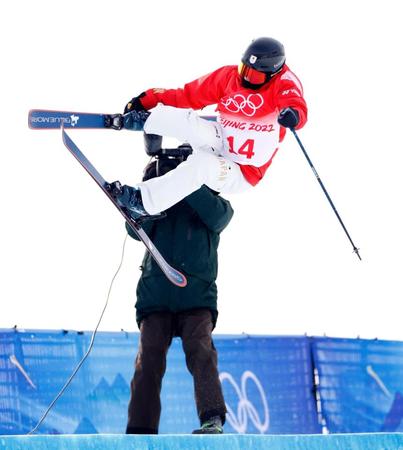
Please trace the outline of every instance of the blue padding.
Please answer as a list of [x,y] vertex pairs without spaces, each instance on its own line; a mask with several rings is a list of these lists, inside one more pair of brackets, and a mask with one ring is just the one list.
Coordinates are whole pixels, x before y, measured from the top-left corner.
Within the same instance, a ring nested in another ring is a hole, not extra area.
[[319,378],[319,391],[322,407],[322,412],[328,430],[335,433],[346,432],[372,432],[381,431],[386,432],[403,431],[403,342],[355,339],[314,338],[312,343],[314,362]]
[[218,350],[220,374],[228,410],[226,431],[231,432],[269,433],[273,434],[314,433],[320,432],[317,415],[315,399],[313,393],[313,369],[311,359],[309,339],[303,336],[297,337],[238,337],[231,339],[216,339],[215,344]]
[[[276,337],[216,336],[214,340],[219,356],[219,369],[228,410],[225,431],[231,433],[313,433],[320,432],[313,393],[313,380],[309,338],[305,337]],[[59,391],[86,350],[90,339],[90,333],[51,331],[28,331],[0,330],[0,434],[25,434],[34,427],[48,405]],[[60,400],[56,403],[38,432],[50,434],[124,433],[127,419],[127,408],[130,392],[129,386],[133,371],[133,363],[137,350],[138,334],[101,332],[97,335],[92,353]],[[163,382],[160,433],[187,433],[200,426],[195,407],[193,381],[187,370],[180,340],[175,338],[168,355],[167,372]]]
[[294,436],[232,435],[212,436],[173,435],[155,436],[94,435],[52,436],[38,436],[18,437],[14,436],[0,437],[0,450],[135,450],[177,450],[221,450],[225,449],[236,450],[361,450],[398,450],[403,448],[403,434],[399,433],[393,434],[383,434],[308,435]]

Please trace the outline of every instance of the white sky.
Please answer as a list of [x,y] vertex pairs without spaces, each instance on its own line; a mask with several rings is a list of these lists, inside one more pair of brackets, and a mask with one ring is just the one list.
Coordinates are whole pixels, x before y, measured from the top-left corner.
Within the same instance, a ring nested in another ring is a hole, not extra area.
[[[16,0],[3,4],[0,22],[1,59],[1,235],[0,327],[93,329],[105,301],[109,284],[119,262],[125,233],[123,219],[63,146],[59,131],[34,132],[27,128],[27,112],[32,108],[119,113],[127,100],[149,87],[177,87],[222,65],[238,63],[243,51],[253,38],[266,35],[279,39],[286,46],[287,63],[302,81],[309,108],[309,122],[299,134],[356,245],[360,248],[363,259],[360,263],[292,135],[288,135],[263,182],[251,193],[230,197],[236,217],[222,235],[220,253],[218,333],[281,334],[301,334],[392,339],[403,340],[402,313],[402,265],[403,244],[402,193],[402,55],[403,35],[398,1],[341,1],[337,2],[299,1],[254,1],[238,3],[231,1],[139,1],[72,0],[68,2]],[[131,184],[139,180],[148,159],[143,150],[141,133],[94,130],[69,133],[105,178]],[[144,248],[132,240],[127,246],[123,268],[115,283],[102,330],[136,330],[134,309],[135,291]]]

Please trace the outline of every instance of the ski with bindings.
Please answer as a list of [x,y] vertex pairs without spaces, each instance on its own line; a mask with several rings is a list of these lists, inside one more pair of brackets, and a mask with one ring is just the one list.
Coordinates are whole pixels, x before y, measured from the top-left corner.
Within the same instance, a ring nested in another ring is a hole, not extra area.
[[[142,131],[144,123],[149,114],[147,111],[134,111],[124,114],[111,114],[89,113],[51,110],[31,109],[28,115],[28,127],[35,130],[45,130],[59,129],[63,126],[66,129],[108,129],[121,130],[122,128],[134,131]],[[201,116],[207,120],[216,120],[216,116]]]
[[108,128],[115,129],[122,129],[123,114],[111,114],[89,113],[65,111],[60,111],[36,109],[29,110],[28,119],[28,124],[30,129],[59,129],[63,126],[65,128],[90,129]]
[[140,221],[137,221],[132,218],[126,209],[117,204],[114,194],[114,190],[119,189],[116,181],[112,184],[107,183],[106,181],[93,165],[80,150],[70,137],[69,137],[62,123],[62,135],[64,144],[73,155],[104,192],[123,216],[131,228],[143,243],[170,282],[179,287],[185,287],[187,284],[187,279],[182,273],[171,267],[163,257],[142,228]]

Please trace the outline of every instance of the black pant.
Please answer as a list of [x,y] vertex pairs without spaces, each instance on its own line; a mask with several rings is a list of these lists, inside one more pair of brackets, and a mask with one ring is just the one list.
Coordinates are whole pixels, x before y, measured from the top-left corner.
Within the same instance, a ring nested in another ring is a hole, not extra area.
[[221,416],[224,423],[226,410],[217,368],[217,353],[213,343],[211,335],[213,327],[210,310],[206,309],[196,309],[174,314],[169,312],[153,313],[142,320],[140,327],[140,340],[138,352],[135,362],[135,371],[131,384],[131,396],[128,408],[128,421],[126,433],[131,434],[157,434],[161,410],[160,394],[162,380],[166,367],[166,356],[173,337],[177,336],[181,337],[183,349],[185,353],[187,367],[194,379],[194,391],[197,410],[201,423],[213,416]]

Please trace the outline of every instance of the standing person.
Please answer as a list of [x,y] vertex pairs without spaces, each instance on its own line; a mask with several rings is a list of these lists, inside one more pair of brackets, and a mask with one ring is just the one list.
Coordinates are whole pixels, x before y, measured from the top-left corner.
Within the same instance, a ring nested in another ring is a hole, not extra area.
[[[161,385],[166,367],[166,356],[174,335],[181,337],[188,370],[193,375],[195,400],[201,427],[193,433],[222,433],[226,410],[217,368],[217,354],[211,335],[217,320],[217,289],[215,281],[217,276],[217,250],[221,233],[232,218],[233,212],[231,204],[206,186],[202,186],[183,200],[167,210],[165,216],[157,220],[144,222],[143,227],[160,251],[177,267],[186,274],[188,282],[186,288],[179,288],[168,281],[147,251],[142,264],[142,272],[137,289],[136,317],[140,330],[139,348],[135,363],[135,371],[131,384],[131,394],[128,410],[127,434],[158,434],[161,407],[160,398]],[[152,180],[176,169],[182,159],[162,157],[148,165],[145,171],[144,180]],[[127,226],[132,238],[136,237]]]
[[[227,194],[245,191],[256,185],[263,177],[285,136],[286,128],[301,128],[307,121],[307,109],[300,81],[285,63],[285,53],[283,45],[275,39],[264,37],[253,40],[246,50],[239,66],[225,66],[178,89],[149,89],[131,100],[125,107],[126,118],[130,119],[130,112],[152,110],[144,124],[144,130],[149,133],[173,137],[190,143],[195,151],[185,163],[164,176],[143,182],[134,187],[124,186],[118,202],[129,209],[133,218],[156,214],[167,209],[205,184],[215,191]],[[213,104],[217,105],[218,117],[217,122],[205,120],[194,111]]]

